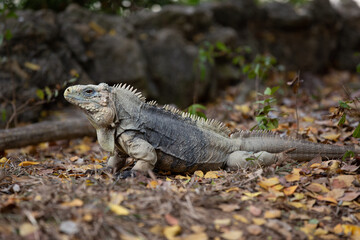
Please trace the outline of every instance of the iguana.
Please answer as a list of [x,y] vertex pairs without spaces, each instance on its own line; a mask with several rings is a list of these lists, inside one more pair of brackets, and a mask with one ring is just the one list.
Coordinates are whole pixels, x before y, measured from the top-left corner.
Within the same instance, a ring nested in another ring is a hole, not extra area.
[[177,173],[193,172],[197,170],[209,171],[223,168],[236,169],[260,165],[267,166],[275,163],[284,157],[283,152],[292,149],[286,156],[296,160],[310,160],[319,155],[326,158],[340,158],[349,150],[359,155],[359,150],[352,146],[339,146],[313,143],[308,141],[292,139],[288,137],[280,137],[268,131],[241,131],[230,134],[230,130],[223,124],[215,120],[207,120],[188,114],[168,105],[160,107],[154,102],[146,102],[142,94],[129,85],[121,84],[111,87],[104,83],[97,85],[77,85],[68,87],[63,94],[66,100],[84,110],[89,120],[96,130],[99,144],[105,150],[112,153],[107,164],[115,173],[124,166],[128,155],[138,161],[131,170],[145,172],[155,169]]

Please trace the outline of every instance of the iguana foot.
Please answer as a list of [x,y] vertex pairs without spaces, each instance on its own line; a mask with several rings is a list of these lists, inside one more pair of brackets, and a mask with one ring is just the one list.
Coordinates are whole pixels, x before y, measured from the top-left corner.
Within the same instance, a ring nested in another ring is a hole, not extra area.
[[106,167],[105,167],[98,169],[89,169],[85,171],[85,175],[92,175],[99,174],[97,175],[108,174],[112,174],[113,172],[113,168],[108,166]]
[[117,179],[125,179],[131,177],[129,178],[133,178],[139,175],[138,171],[131,170],[127,170],[125,171],[119,172],[115,175],[117,175]]

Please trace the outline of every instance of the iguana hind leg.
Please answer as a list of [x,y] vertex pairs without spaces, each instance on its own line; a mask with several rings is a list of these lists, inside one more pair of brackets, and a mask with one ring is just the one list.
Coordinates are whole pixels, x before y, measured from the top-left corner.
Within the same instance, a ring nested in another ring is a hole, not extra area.
[[152,145],[140,137],[135,135],[137,134],[129,131],[124,133],[120,135],[119,140],[120,145],[127,154],[137,160],[135,166],[131,170],[145,172],[154,168],[157,161],[157,157],[156,152]]
[[241,168],[247,168],[259,166],[268,166],[277,162],[279,158],[279,154],[270,153],[268,152],[262,151],[255,153],[243,151],[235,151],[229,155],[226,165],[230,170],[237,170]]

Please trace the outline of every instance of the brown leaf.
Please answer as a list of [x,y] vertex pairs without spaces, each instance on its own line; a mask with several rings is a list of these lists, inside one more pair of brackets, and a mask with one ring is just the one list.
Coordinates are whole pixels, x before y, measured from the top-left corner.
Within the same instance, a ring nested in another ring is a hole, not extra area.
[[293,194],[296,190],[298,186],[296,185],[294,186],[293,186],[286,188],[283,190],[284,194],[288,196]]
[[227,212],[233,212],[233,211],[238,209],[240,208],[239,205],[235,204],[220,204],[219,207],[222,211]]
[[330,191],[323,185],[318,183],[311,183],[310,185],[305,188],[309,190],[310,190],[310,191],[319,193],[320,192],[326,193]]
[[342,197],[337,200],[342,201],[351,201],[355,200],[359,195],[360,197],[360,192],[346,192],[343,197]]
[[252,205],[251,205],[248,210],[249,210],[249,211],[252,215],[257,217],[261,215],[262,211],[261,209],[256,207]]
[[177,219],[170,214],[166,214],[165,217],[165,219],[169,225],[173,226],[174,225],[178,225],[179,223],[178,219]]
[[276,218],[280,218],[281,216],[281,211],[279,210],[268,210],[270,211],[266,211],[264,214],[264,218],[271,219]]
[[260,226],[252,224],[252,225],[247,226],[246,230],[252,235],[259,235],[263,230]]
[[331,184],[333,185],[334,181],[338,181],[339,182],[335,184],[338,186],[350,187],[351,186],[353,181],[355,180],[355,176],[351,175],[340,175],[335,177],[334,177],[330,179]]
[[239,230],[232,230],[228,231],[222,234],[221,235],[222,238],[228,240],[236,240],[241,239],[241,238],[243,234],[243,232]]

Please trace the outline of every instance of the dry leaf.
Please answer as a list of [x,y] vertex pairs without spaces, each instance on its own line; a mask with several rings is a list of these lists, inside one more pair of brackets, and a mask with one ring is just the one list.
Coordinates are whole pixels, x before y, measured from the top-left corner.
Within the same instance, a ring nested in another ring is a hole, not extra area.
[[261,209],[254,206],[250,206],[248,210],[249,210],[250,213],[254,216],[260,216],[262,212],[262,211]]
[[149,188],[155,189],[158,185],[158,181],[156,180],[151,180],[147,185],[146,187]]
[[222,211],[227,212],[233,212],[233,211],[238,209],[240,208],[239,205],[235,204],[220,204],[219,207]]
[[40,65],[29,62],[25,62],[24,65],[25,67],[31,70],[36,71],[40,70],[41,68],[41,66]]
[[233,217],[234,219],[243,223],[248,224],[249,222],[247,218],[243,216],[238,214],[234,214]]
[[224,191],[228,193],[229,192],[234,192],[232,191],[238,192],[241,190],[237,187],[231,187],[227,189]]
[[20,165],[17,166],[24,166],[22,167],[33,165],[37,165],[41,163],[39,162],[28,161],[24,161],[18,164]]
[[63,207],[79,207],[83,206],[83,201],[79,199],[77,199],[77,198],[69,202],[65,202],[60,205]]
[[204,173],[200,170],[196,171],[194,173],[195,176],[202,178],[204,177]]
[[266,211],[264,214],[264,218],[271,219],[276,218],[280,218],[281,216],[281,211],[279,210],[268,210],[270,211]]
[[334,189],[335,187],[338,188],[349,187],[351,186],[353,181],[355,180],[355,176],[353,175],[340,175],[335,177],[334,177],[330,179],[331,185]]
[[246,227],[246,230],[252,235],[259,235],[263,230],[260,226],[256,225],[250,225]]
[[355,200],[359,195],[360,197],[360,192],[346,192],[343,197],[342,197],[337,200],[342,201],[351,201]]
[[321,137],[323,137],[325,139],[336,141],[341,135],[340,133],[324,133],[326,134],[322,134]]
[[247,192],[242,193],[249,197],[254,198],[252,197],[256,197],[262,194],[262,192],[255,192],[253,193]]
[[222,234],[221,235],[222,238],[228,240],[237,240],[241,238],[243,234],[243,232],[239,230],[231,230],[229,231],[228,231]]
[[168,226],[164,227],[163,233],[166,238],[171,240],[172,239],[176,238],[174,237],[177,236],[181,231],[181,227],[179,225],[175,225],[173,226]]
[[231,224],[231,220],[230,218],[226,218],[224,219],[215,219],[214,221],[214,225],[223,226],[227,226]]
[[254,224],[259,225],[259,226],[265,224],[266,222],[267,221],[263,218],[253,218],[252,220]]
[[265,189],[269,189],[268,188],[277,184],[279,184],[279,179],[276,177],[272,177],[274,178],[270,178],[266,179],[266,178],[259,182],[258,185]]
[[122,206],[110,203],[108,203],[108,205],[111,211],[115,213],[116,215],[120,215],[120,216],[124,215],[128,215],[130,214],[129,210]]
[[25,237],[39,230],[38,226],[32,225],[34,224],[27,223],[23,223],[19,228],[19,232],[20,236]]
[[185,236],[180,239],[184,240],[208,240],[208,238],[207,234],[203,232],[199,232],[199,233],[190,234]]
[[294,186],[293,186],[286,188],[283,190],[284,194],[288,196],[293,194],[296,190],[298,186],[296,185]]
[[336,198],[335,200],[333,197],[324,196],[320,195],[318,197],[317,195],[317,200],[331,202],[337,204]]
[[174,217],[170,214],[166,214],[165,216],[165,220],[166,220],[168,224],[173,226],[174,225],[178,225],[179,223],[179,221]]
[[311,183],[310,185],[305,188],[311,191],[319,193],[320,192],[325,193],[329,192],[329,188],[328,190],[324,185],[317,183]]
[[205,174],[204,178],[207,179],[215,179],[219,177],[218,174],[218,172],[216,171],[209,171]]

